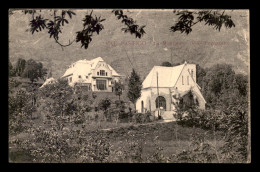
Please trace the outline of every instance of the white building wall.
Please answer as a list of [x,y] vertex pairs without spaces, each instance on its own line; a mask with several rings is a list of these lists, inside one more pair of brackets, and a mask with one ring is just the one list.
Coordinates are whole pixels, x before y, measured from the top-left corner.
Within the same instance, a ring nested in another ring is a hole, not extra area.
[[[192,80],[190,74],[188,71],[188,68],[191,72],[191,68],[193,70],[193,74],[195,77],[196,80],[196,65],[194,64],[190,64],[185,66],[177,82],[175,88],[177,87],[178,92],[180,93],[188,91],[192,89],[199,102],[199,108],[201,109],[205,109],[205,102],[203,98],[199,89],[198,89],[196,81]],[[183,80],[182,82],[182,78],[183,76]],[[188,80],[189,77],[189,82]]]
[[195,85],[195,83],[192,79],[188,71],[188,69],[191,69],[191,66],[189,65],[185,65],[187,66],[184,66],[183,70],[179,77],[175,86],[175,89],[177,86],[178,91],[183,92],[188,91],[186,90],[190,90],[191,87]]
[[[156,109],[156,101],[155,103],[157,96],[158,98],[157,88],[148,88],[150,89],[146,89],[142,90],[141,97],[137,100],[136,105],[136,110],[139,112],[141,112],[142,108],[141,103],[142,105],[142,100],[144,104],[144,108],[149,111],[155,111]],[[171,110],[171,102],[170,89],[168,88],[159,88],[159,96],[163,96],[165,98],[166,102],[166,109],[163,109],[169,111]]]
[[141,96],[137,101],[136,104],[136,108],[137,112],[141,112],[142,108],[141,104],[142,100],[144,104],[144,108],[145,108],[150,111],[151,94],[151,90],[149,89],[144,89],[143,91],[142,89]]
[[[174,88],[166,88],[159,87],[159,96],[163,96],[165,98],[166,102],[166,110],[169,111],[175,110],[175,108],[173,104],[172,103],[173,100],[170,89],[174,89],[177,87],[178,92],[181,93],[189,91],[193,86],[193,91],[194,91],[197,98],[198,98],[199,104],[199,108],[201,109],[205,109],[205,102],[197,86],[196,79],[196,65],[194,64],[188,64],[184,66],[184,67],[181,74],[177,80],[177,81]],[[142,89],[141,97],[137,100],[136,105],[136,110],[141,113],[142,108],[141,103],[143,100],[144,106],[144,108],[150,111],[155,111],[156,109],[156,103],[155,101],[158,96],[157,92],[157,88],[156,87],[154,88]],[[193,80],[191,75],[193,70]]]

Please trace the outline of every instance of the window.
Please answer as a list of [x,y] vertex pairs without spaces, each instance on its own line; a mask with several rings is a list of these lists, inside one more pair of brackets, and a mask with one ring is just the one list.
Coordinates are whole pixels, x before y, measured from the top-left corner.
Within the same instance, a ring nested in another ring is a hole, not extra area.
[[100,74],[101,76],[105,76],[105,70],[100,70]]
[[79,75],[78,78],[81,78],[81,75]]
[[193,70],[191,70],[191,75],[193,79]]
[[69,82],[72,82],[72,77],[70,77],[69,80]]
[[107,89],[106,84],[106,80],[98,80],[96,81],[97,89],[100,90],[106,90]]
[[97,75],[99,75],[99,72],[97,72]]
[[86,76],[86,79],[88,79],[88,76]]
[[106,75],[107,77],[107,73],[106,71]]
[[182,75],[182,85],[184,85],[184,79]]
[[187,85],[189,85],[189,76],[187,76]]

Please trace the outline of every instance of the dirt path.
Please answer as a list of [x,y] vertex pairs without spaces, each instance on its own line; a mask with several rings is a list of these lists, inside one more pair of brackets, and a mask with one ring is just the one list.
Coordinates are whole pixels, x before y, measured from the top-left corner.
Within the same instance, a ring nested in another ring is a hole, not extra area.
[[164,123],[173,122],[170,120],[161,120],[163,121],[158,121],[149,123],[141,124],[136,124],[128,126],[123,126],[111,128],[101,129],[99,130],[104,131],[110,131],[115,129],[124,128],[132,127],[132,126],[136,127],[141,126],[145,126],[154,125],[160,123]]

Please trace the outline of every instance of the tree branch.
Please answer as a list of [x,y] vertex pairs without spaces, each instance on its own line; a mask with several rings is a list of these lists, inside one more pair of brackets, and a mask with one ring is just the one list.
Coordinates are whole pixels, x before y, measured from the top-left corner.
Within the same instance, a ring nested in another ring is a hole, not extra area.
[[56,43],[61,46],[63,52],[64,49],[62,48],[65,47],[70,46],[74,41],[75,43],[75,38],[71,43],[69,39],[69,43],[65,45],[60,43],[56,38],[54,38]]
[[[191,26],[191,27],[200,22],[205,18],[202,17],[201,19],[196,22],[194,22]],[[206,14],[210,14],[212,10],[211,10]],[[204,17],[206,15],[205,13]]]
[[[56,37],[54,37],[55,42],[59,45],[61,46],[63,52],[64,49],[63,48],[71,45],[75,40],[75,38],[71,43],[69,39],[69,43],[65,45],[60,43]],[[53,13],[54,19],[55,27],[57,27],[56,24],[57,24],[56,21],[56,11],[55,9]]]

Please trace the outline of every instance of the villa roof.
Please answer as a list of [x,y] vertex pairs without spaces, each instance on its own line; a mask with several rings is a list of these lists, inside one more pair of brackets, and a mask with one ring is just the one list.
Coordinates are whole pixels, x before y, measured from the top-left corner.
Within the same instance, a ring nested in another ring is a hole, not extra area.
[[[74,73],[76,73],[80,75],[85,75],[87,76],[90,72],[91,74],[91,70],[96,68],[96,66],[100,61],[104,61],[101,57],[97,57],[97,58],[90,60],[85,60],[87,59],[77,61],[77,62],[72,63],[62,77],[65,77]],[[110,70],[112,70],[112,75],[115,76],[121,76],[108,64],[107,64]]]

